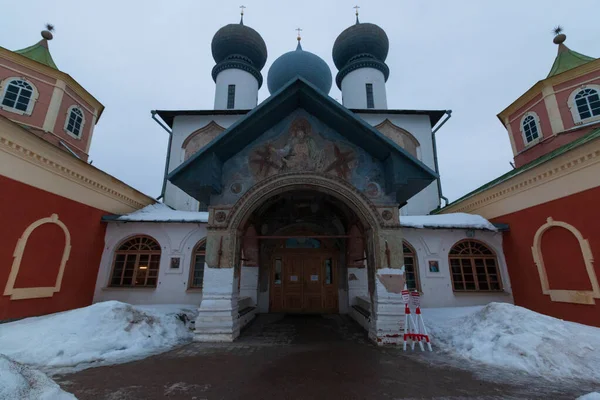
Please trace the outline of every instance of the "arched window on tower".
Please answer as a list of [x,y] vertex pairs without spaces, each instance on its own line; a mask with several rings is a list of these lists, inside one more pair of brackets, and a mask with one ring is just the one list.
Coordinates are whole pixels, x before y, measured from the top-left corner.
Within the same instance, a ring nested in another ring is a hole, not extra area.
[[190,273],[189,288],[202,289],[203,285],[204,273],[205,267],[206,245],[206,239],[202,239],[195,247],[192,254],[192,263]]
[[33,107],[35,92],[33,85],[22,79],[13,79],[8,81],[5,85],[1,105],[2,103],[3,108],[13,112],[24,114],[31,114]]
[[413,247],[407,242],[403,241],[404,264],[405,270],[406,285],[408,290],[419,290],[418,267],[417,258],[416,253]]
[[161,248],[157,241],[150,237],[146,236],[137,236],[127,240],[119,246],[115,254],[111,277],[110,286],[115,287],[156,287],[161,255]]
[[526,146],[538,140],[542,136],[539,124],[539,119],[537,115],[533,112],[528,112],[522,117],[521,122],[521,129],[523,136],[524,143]]
[[600,95],[598,90],[594,88],[586,88],[581,90],[576,94],[574,99],[577,110],[579,117],[582,121],[596,116],[600,116]]
[[456,243],[449,252],[449,261],[454,291],[501,291],[502,287],[497,259],[495,253],[485,245],[480,242],[472,240],[466,240]]
[[80,139],[84,123],[84,116],[83,112],[80,107],[74,105],[70,107],[68,111],[64,129],[69,133]]

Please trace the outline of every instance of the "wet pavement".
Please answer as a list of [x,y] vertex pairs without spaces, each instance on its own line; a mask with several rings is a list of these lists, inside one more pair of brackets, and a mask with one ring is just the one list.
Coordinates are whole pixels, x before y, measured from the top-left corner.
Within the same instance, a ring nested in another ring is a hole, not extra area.
[[53,377],[64,389],[75,394],[80,400],[93,399],[211,399],[538,399],[574,399],[579,395],[593,391],[589,384],[578,382],[554,382],[481,366],[465,365],[463,361],[456,360],[437,352],[406,352],[394,347],[377,347],[369,342],[365,330],[345,315],[316,316],[268,315],[259,315],[234,343],[220,344],[192,343],[169,352],[121,365],[93,368],[72,374]]

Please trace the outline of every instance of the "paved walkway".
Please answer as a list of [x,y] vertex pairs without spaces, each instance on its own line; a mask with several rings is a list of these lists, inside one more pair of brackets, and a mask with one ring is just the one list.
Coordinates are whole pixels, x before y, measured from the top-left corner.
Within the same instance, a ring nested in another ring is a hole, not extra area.
[[139,361],[114,366],[94,368],[64,376],[54,377],[63,388],[75,394],[80,400],[93,399],[232,399],[461,399],[572,399],[593,389],[566,383],[558,384],[539,379],[532,379],[492,369],[478,368],[478,377],[469,371],[454,366],[457,362],[437,353],[405,353],[396,348],[378,348],[369,342],[363,329],[348,317],[339,315],[321,316],[261,315],[245,330],[236,342],[227,344],[192,343],[175,350]]

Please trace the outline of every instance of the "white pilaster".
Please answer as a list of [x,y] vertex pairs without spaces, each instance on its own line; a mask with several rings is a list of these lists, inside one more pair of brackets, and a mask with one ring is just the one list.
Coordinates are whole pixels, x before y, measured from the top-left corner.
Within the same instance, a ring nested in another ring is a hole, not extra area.
[[378,345],[393,344],[401,344],[403,340],[404,316],[404,304],[402,301],[401,291],[404,286],[404,269],[396,269],[386,268],[376,270],[375,283],[375,291],[373,297],[371,320],[371,324],[368,337]]
[[258,266],[242,266],[241,269],[240,280],[240,297],[251,297],[255,306],[258,304],[258,286],[259,270]]
[[210,268],[205,264],[203,291],[203,296],[198,315],[195,322],[195,333],[194,340],[204,342],[230,342],[239,336],[240,328],[238,314],[238,295],[237,291],[238,283],[238,279],[234,273],[234,268]]
[[61,80],[57,80],[52,95],[45,118],[43,126],[43,130],[47,132],[54,132],[54,129],[64,94],[66,86],[65,82]]

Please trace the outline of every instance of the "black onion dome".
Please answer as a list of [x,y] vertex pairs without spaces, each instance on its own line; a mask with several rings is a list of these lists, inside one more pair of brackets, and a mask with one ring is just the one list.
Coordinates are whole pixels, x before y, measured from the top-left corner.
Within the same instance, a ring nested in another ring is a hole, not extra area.
[[259,33],[255,30],[240,23],[238,24],[229,24],[219,29],[214,36],[211,44],[212,54],[216,63],[220,62],[232,55],[240,55],[249,59],[254,67],[260,70],[264,67],[267,59],[267,50],[265,42]]
[[389,75],[389,69],[385,63],[389,49],[389,40],[387,35],[384,30],[375,24],[367,23],[359,23],[358,19],[356,24],[344,30],[337,38],[334,44],[332,52],[332,57],[339,72],[336,77],[336,84],[341,89],[341,82],[346,75],[356,69],[367,67],[378,69],[383,73],[386,81]]
[[339,71],[353,58],[362,54],[368,54],[380,61],[385,62],[388,54],[389,46],[389,41],[387,35],[384,30],[375,24],[367,23],[357,23],[343,31],[337,38],[333,47],[332,54],[334,62]]

